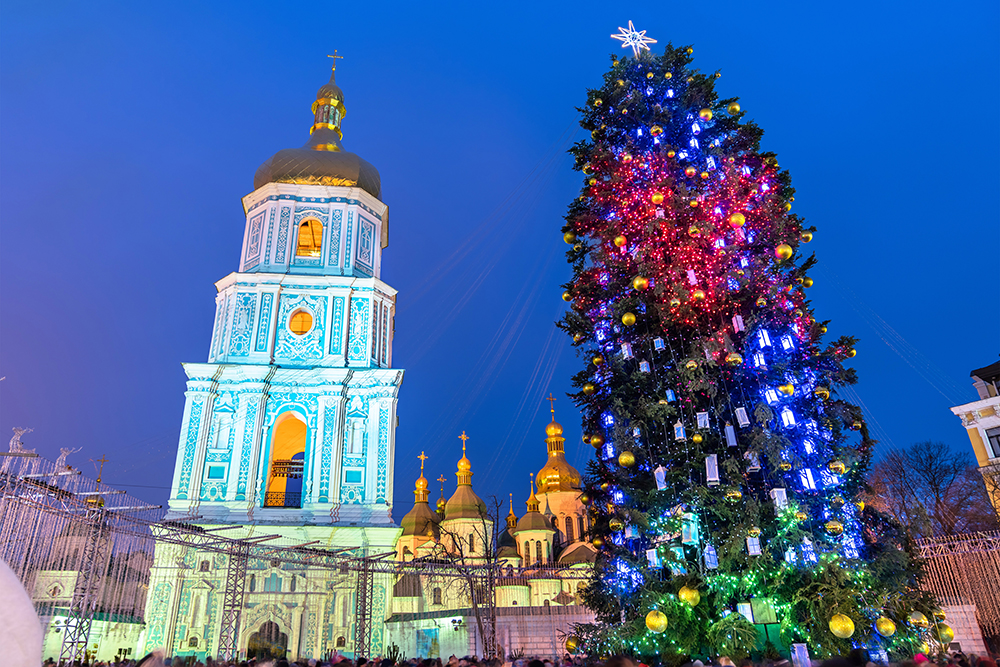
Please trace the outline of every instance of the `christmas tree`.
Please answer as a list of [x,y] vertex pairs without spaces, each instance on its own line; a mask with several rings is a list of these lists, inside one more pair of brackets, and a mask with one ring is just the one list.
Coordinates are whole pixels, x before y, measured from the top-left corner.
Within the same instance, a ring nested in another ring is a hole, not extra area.
[[794,189],[772,153],[760,151],[761,129],[745,118],[736,98],[720,99],[714,88],[718,73],[706,75],[691,67],[693,48],[668,46],[661,57],[648,52],[640,40],[634,57],[614,58],[601,88],[589,91],[580,124],[592,135],[571,150],[585,179],[581,194],[570,207],[563,230],[573,275],[563,296],[572,306],[560,323],[587,361],[574,380],[586,436],[597,452],[590,465],[585,494],[598,561],[583,600],[596,612],[598,624],[581,626],[568,643],[594,655],[624,652],[654,662],[679,663],[688,655],[762,656],[803,643],[814,658],[842,654],[854,647],[900,653],[917,650],[934,635],[947,640],[947,627],[933,621],[934,601],[919,590],[920,567],[908,554],[904,531],[860,501],[873,444],[859,408],[837,397],[837,388],[857,381],[844,362],[855,354],[853,337],[824,342],[826,322],[816,320],[806,295],[815,258],[801,255],[815,230],[793,212]]

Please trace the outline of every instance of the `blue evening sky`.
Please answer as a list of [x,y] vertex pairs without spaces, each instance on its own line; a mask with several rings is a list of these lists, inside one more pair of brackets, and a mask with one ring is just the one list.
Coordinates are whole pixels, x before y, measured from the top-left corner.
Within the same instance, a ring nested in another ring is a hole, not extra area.
[[109,456],[105,479],[157,504],[166,500],[185,392],[181,361],[206,361],[214,309],[214,282],[237,268],[244,221],[241,205],[258,165],[277,150],[306,142],[315,90],[328,79],[328,53],[340,49],[338,80],[346,95],[345,146],[379,167],[392,224],[381,277],[399,290],[394,359],[406,373],[400,396],[395,471],[396,519],[410,507],[419,451],[427,450],[430,479],[444,473],[452,490],[461,430],[467,430],[476,489],[482,496],[513,494],[520,513],[529,478],[545,461],[546,394],[555,394],[558,419],[567,427],[567,457],[582,469],[591,449],[580,442],[579,417],[564,394],[580,361],[553,322],[563,310],[560,285],[569,275],[560,233],[563,212],[581,184],[564,150],[579,137],[575,112],[621,45],[608,36],[630,20],[657,40],[695,46],[695,67],[724,74],[716,85],[764,128],[763,149],[776,151],[797,189],[795,208],[820,230],[811,246],[820,261],[810,295],[819,319],[832,318],[830,335],[858,334],[858,393],[882,448],[931,438],[968,450],[967,436],[948,406],[975,399],[968,372],[998,360],[1000,311],[997,306],[1000,61],[998,4],[991,0],[941,2],[561,2],[557,3],[7,2],[0,13],[0,377],[0,438],[14,426],[34,427],[25,443],[54,459],[60,447],[84,447],[68,460],[92,473],[88,459]]

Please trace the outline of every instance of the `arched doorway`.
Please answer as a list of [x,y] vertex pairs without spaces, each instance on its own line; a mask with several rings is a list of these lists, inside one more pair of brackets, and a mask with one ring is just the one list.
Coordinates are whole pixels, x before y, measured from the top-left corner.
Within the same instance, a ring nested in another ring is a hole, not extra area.
[[264,500],[264,507],[301,507],[304,456],[307,434],[307,425],[294,413],[284,413],[278,417],[272,430],[270,453],[270,463]]
[[262,624],[257,632],[250,635],[247,648],[247,658],[255,657],[259,660],[265,660],[273,658],[286,658],[288,638],[286,634],[281,632],[279,626],[274,621],[269,621]]

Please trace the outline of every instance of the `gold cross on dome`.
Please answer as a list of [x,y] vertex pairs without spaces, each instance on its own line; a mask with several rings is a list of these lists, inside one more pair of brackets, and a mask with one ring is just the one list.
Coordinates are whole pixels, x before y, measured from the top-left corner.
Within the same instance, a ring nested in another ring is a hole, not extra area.
[[421,454],[417,458],[421,460],[421,475],[422,475],[424,468],[424,461],[428,458],[422,450]]
[[459,437],[463,442],[463,454],[465,454],[466,450],[466,442],[469,438],[470,437],[466,435],[464,429],[462,433]]
[[546,399],[543,399],[550,402],[550,411],[553,417],[553,422],[554,420],[554,403],[557,399],[556,400],[550,392],[550,396]]
[[337,52],[336,48],[333,55],[327,55],[326,57],[332,58],[333,60],[332,70],[335,71],[336,67],[336,59],[342,59],[345,57],[337,55]]

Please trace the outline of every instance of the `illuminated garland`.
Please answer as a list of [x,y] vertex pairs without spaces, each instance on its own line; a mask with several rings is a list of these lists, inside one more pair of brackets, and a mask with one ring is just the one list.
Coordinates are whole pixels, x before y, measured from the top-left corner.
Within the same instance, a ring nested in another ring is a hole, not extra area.
[[[826,324],[815,319],[805,294],[813,261],[798,254],[815,232],[791,211],[794,191],[773,154],[759,152],[760,129],[746,121],[736,99],[718,99],[713,78],[690,68],[692,49],[667,47],[662,57],[640,50],[638,57],[615,60],[600,89],[589,92],[581,123],[592,138],[575,146],[576,168],[585,175],[581,195],[571,206],[563,232],[574,274],[562,297],[572,305],[561,324],[589,363],[574,378],[587,440],[598,452],[589,469],[584,499],[589,505],[599,563],[584,599],[598,614],[599,625],[581,626],[573,641],[592,654],[627,651],[653,662],[684,654],[743,654],[764,650],[751,621],[769,626],[768,641],[785,648],[803,642],[815,656],[828,656],[862,645],[876,651],[912,651],[928,636],[908,620],[913,609],[933,610],[933,602],[917,589],[918,567],[907,554],[900,529],[858,500],[873,445],[859,407],[836,398],[836,387],[856,381],[842,361],[854,356],[855,338],[845,337],[823,346]],[[887,638],[876,632],[877,619],[894,621],[895,631]]]

